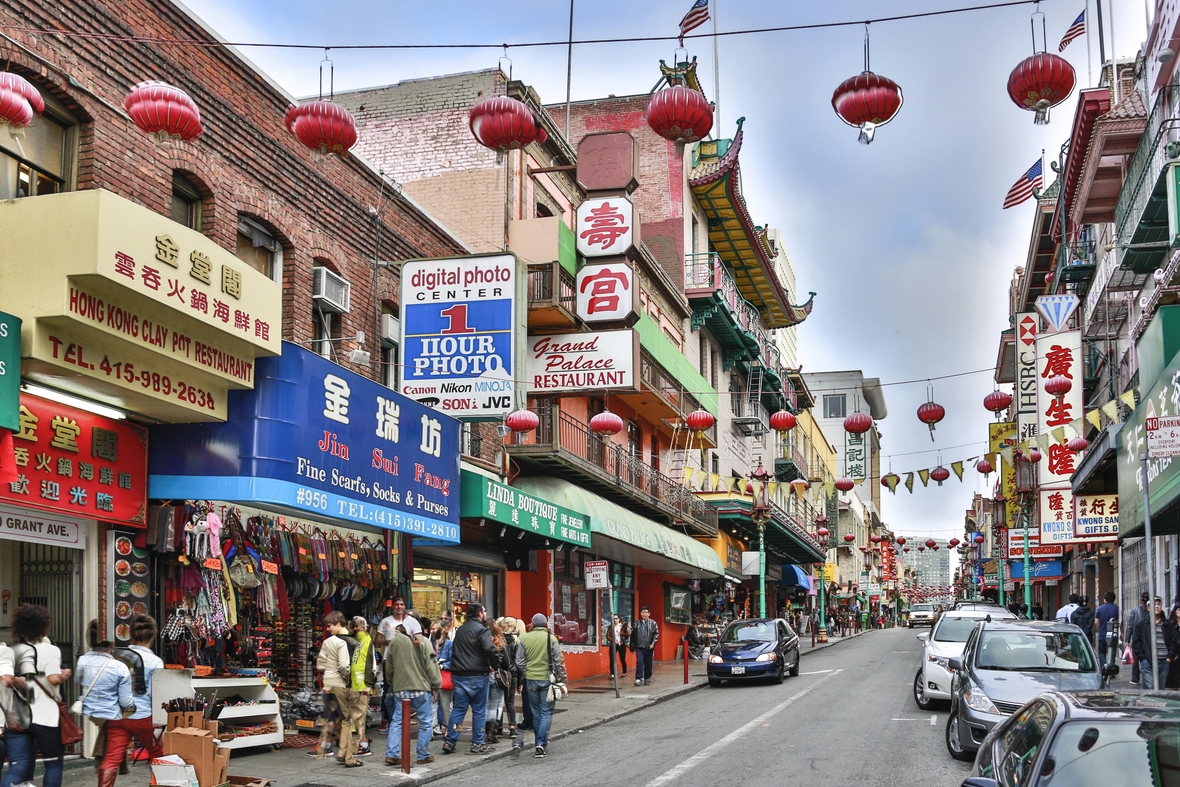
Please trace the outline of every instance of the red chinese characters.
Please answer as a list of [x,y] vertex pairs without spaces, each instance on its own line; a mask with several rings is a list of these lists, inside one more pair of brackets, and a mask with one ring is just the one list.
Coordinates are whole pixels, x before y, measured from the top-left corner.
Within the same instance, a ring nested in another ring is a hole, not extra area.
[[1064,497],[1062,493],[1058,492],[1054,492],[1046,496],[1049,510],[1054,513],[1054,518],[1060,521],[1064,519]]
[[1073,360],[1071,349],[1054,343],[1044,357],[1045,365],[1041,375],[1042,379],[1060,375],[1073,380],[1072,370]]
[[14,460],[18,474],[16,480],[0,486],[0,499],[25,507],[142,527],[146,527],[147,431],[126,422],[109,419],[53,402],[22,394],[20,410],[20,430],[13,435]]
[[620,295],[616,293],[616,289],[627,290],[631,284],[625,274],[608,270],[603,270],[584,278],[579,287],[579,292],[585,293],[590,288],[590,297],[587,304],[586,312],[590,315],[603,312],[616,312],[620,305]]
[[586,264],[578,273],[576,283],[578,316],[589,322],[625,320],[632,314],[634,301],[634,271],[627,262],[603,264]]
[[1048,447],[1048,466],[1049,472],[1055,475],[1070,475],[1074,472],[1075,466],[1076,455],[1064,445],[1053,444]]
[[581,204],[577,211],[577,250],[587,257],[625,254],[632,244],[634,211],[631,202],[624,197],[588,199]]

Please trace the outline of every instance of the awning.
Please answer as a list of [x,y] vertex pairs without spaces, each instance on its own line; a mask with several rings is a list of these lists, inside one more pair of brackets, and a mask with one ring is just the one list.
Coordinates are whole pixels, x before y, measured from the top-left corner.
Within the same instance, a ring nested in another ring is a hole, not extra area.
[[482,473],[461,467],[461,493],[460,512],[462,517],[487,519],[540,536],[584,547],[591,546],[590,530],[585,515],[531,495],[524,491],[504,484]]
[[1082,460],[1076,467],[1071,480],[1073,494],[1095,494],[1114,493],[1118,491],[1118,475],[1116,442],[1118,433],[1122,427],[1122,423],[1111,423],[1105,427],[1091,443]]
[[798,566],[793,564],[783,564],[782,569],[782,579],[780,584],[787,585],[795,585],[800,586],[806,589],[810,589],[810,576]]
[[682,575],[688,578],[709,578],[722,576],[726,571],[722,561],[712,549],[684,534],[634,513],[588,490],[558,478],[533,476],[516,478],[514,486],[539,497],[588,515],[593,536],[593,551],[600,556],[634,564],[644,568]]

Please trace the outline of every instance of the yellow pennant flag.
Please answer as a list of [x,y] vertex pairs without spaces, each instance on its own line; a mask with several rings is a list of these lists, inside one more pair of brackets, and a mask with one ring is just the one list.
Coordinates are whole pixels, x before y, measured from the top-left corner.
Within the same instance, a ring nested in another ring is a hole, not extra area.
[[914,474],[915,473],[911,472],[906,474],[905,485],[908,491],[912,494],[913,490]]
[[1054,440],[1059,444],[1064,444],[1066,440],[1065,430],[1064,427],[1058,427],[1052,430],[1051,434]]
[[763,486],[763,482],[759,481],[751,481],[752,489],[752,496],[756,499],[760,497]]
[[714,473],[709,475],[710,481],[710,486],[711,490],[715,492],[719,491],[720,485],[721,475]]
[[1101,412],[1113,423],[1119,422],[1118,404],[1118,400],[1111,400],[1101,407]]
[[1085,419],[1094,426],[1095,429],[1101,429],[1101,411],[1097,409],[1089,411],[1085,415]]
[[929,469],[925,469],[917,471],[920,479],[925,488],[928,484],[929,476],[930,472]]
[[834,482],[825,482],[824,484],[825,494],[826,499],[830,499],[834,496],[835,488]]
[[767,486],[768,490],[768,495],[773,498],[777,490],[778,484],[777,480],[773,482],[768,482]]
[[1051,435],[1047,433],[1037,435],[1036,440],[1042,450],[1043,451],[1047,451],[1052,440]]
[[862,478],[859,478],[854,480],[854,484],[855,486],[859,486],[863,484],[864,483],[866,479]]
[[900,481],[900,477],[892,473],[888,473],[883,479],[887,487],[892,494],[896,494],[895,490]]
[[1136,406],[1134,391],[1128,391],[1120,396],[1119,400],[1123,402],[1132,412]]
[[684,470],[685,486],[692,488],[693,484],[695,470],[690,467],[685,467]]
[[1013,465],[1014,457],[1014,449],[1010,447],[1001,448],[1000,455],[1004,463],[1009,466]]
[[961,482],[962,480],[964,464],[963,461],[960,461],[952,463],[951,468],[954,473]]

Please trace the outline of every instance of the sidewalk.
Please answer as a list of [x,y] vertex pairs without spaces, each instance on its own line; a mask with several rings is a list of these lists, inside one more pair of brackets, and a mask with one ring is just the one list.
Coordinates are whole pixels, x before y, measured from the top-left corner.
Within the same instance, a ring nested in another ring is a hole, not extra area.
[[[331,758],[315,759],[307,756],[308,749],[252,750],[234,751],[228,769],[233,775],[260,776],[274,780],[274,787],[297,787],[331,785],[335,787],[366,787],[392,785],[425,784],[511,755],[511,741],[504,737],[495,747],[495,753],[480,757],[467,754],[471,731],[469,727],[463,731],[456,754],[441,756],[441,741],[433,741],[430,748],[437,761],[426,766],[414,766],[408,777],[398,767],[386,766],[384,760],[386,738],[374,728],[369,730],[373,755],[362,759],[363,768],[345,769]],[[650,686],[635,686],[632,673],[619,682],[620,698],[615,698],[613,682],[609,676],[600,676],[569,683],[570,695],[558,703],[550,736],[551,741],[557,741],[706,686],[705,661],[689,661],[689,683],[684,683],[682,661],[656,662]],[[65,772],[66,787],[93,787],[96,783],[95,773],[89,762]],[[833,637],[829,643],[811,648],[810,634],[801,643],[801,656],[806,656],[863,634]],[[146,766],[136,764],[130,776],[120,777],[118,787],[147,783]],[[532,756],[532,732],[524,732],[525,756]]]

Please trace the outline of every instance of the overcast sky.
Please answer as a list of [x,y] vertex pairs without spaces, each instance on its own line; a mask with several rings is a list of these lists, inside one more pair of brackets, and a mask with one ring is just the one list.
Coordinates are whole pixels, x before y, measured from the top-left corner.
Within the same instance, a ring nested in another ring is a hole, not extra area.
[[[1052,124],[1042,127],[1009,100],[1004,85],[1013,66],[1032,53],[1029,5],[872,25],[872,70],[900,83],[906,100],[897,118],[864,147],[831,110],[831,93],[842,80],[862,71],[863,26],[727,37],[720,39],[720,109],[724,136],[732,136],[737,116],[746,116],[742,183],[755,222],[780,228],[798,271],[798,289],[818,292],[814,312],[800,330],[801,361],[807,371],[858,369],[887,383],[987,369],[986,373],[933,382],[934,398],[948,409],[934,441],[914,414],[926,395],[926,383],[886,387],[889,416],[882,423],[884,467],[899,473],[936,466],[940,448],[944,465],[984,452],[988,418],[981,401],[990,390],[1000,331],[1006,327],[1006,293],[1014,267],[1024,262],[1031,230],[1033,202],[1003,212],[1000,207],[1008,187],[1046,150],[1052,159],[1068,135],[1077,94],[1052,111]],[[564,41],[568,30],[568,5],[550,0],[499,2],[367,2],[186,0],[190,7],[229,41],[351,44]],[[823,3],[720,0],[720,31],[872,18],[977,4],[968,0],[829,0]],[[407,79],[494,67],[503,52],[498,50],[332,51],[337,90],[380,85]],[[572,85],[573,100],[647,92],[658,79],[658,59],[672,60],[674,42],[575,46]],[[963,481],[885,495],[883,518],[906,535],[961,536],[964,512],[983,480],[968,469]],[[692,0],[575,0],[575,38],[672,35]],[[317,93],[321,51],[250,48],[245,54],[295,96]],[[547,103],[565,99],[565,46],[511,49],[513,76],[535,87]],[[1102,0],[1105,12],[1113,5],[1116,56],[1133,57],[1145,37],[1144,0]],[[1040,6],[1046,17],[1050,52],[1087,2],[1092,16],[1096,0],[1045,0]],[[1088,78],[1086,39],[1076,40],[1064,53],[1077,70],[1079,88],[1095,84],[1099,69],[1095,24],[1088,18],[1093,78]],[[697,38],[685,43],[699,58],[707,95],[714,100],[711,41]]]

